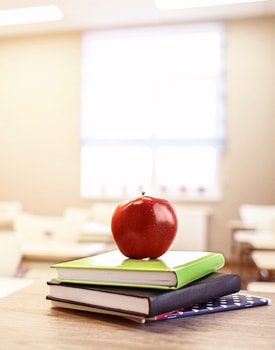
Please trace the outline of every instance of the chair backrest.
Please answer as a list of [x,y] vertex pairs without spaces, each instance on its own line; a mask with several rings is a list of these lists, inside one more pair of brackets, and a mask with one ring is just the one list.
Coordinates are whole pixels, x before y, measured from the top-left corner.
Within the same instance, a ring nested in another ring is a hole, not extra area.
[[241,220],[245,223],[253,226],[258,230],[271,231],[275,231],[275,205],[257,205],[245,204],[241,206],[240,207],[239,211]]

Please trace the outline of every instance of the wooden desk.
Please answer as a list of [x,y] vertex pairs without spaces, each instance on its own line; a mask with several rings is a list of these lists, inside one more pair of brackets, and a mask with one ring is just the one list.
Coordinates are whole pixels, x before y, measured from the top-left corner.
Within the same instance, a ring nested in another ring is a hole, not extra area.
[[[105,349],[120,350],[125,349],[129,350],[148,349],[211,349],[215,348],[222,349],[275,349],[275,309],[274,305],[220,313],[152,323],[142,325],[122,319],[109,316],[91,314],[78,311],[52,309],[45,297],[48,292],[48,287],[44,282],[36,282],[22,290],[0,300],[0,317],[1,349],[68,349]],[[265,296],[275,299],[275,294],[265,294]]]

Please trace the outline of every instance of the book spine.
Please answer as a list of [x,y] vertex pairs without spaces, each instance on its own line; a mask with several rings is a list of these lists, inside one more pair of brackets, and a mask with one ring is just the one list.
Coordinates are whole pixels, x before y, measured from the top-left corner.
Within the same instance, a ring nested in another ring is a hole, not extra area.
[[179,269],[175,271],[177,278],[177,284],[176,288],[179,288],[189,283],[209,274],[219,269],[224,266],[225,260],[224,256],[220,253],[210,253],[206,259],[205,257],[198,260],[194,263],[189,265],[187,269]]

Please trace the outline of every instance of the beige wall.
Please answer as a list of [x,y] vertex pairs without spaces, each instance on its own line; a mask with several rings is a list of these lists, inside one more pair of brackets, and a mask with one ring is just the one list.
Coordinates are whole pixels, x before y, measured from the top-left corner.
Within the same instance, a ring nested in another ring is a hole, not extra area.
[[226,87],[227,119],[228,133],[224,156],[223,179],[223,201],[214,206],[214,214],[211,225],[210,248],[225,251],[228,255],[230,240],[226,228],[228,220],[238,217],[238,208],[243,203],[268,204],[275,204],[275,159],[274,155],[275,147],[275,63],[275,17],[270,18],[231,21],[227,24],[228,36],[226,44],[227,51],[226,58]]
[[[0,200],[21,200],[24,210],[45,214],[60,214],[68,206],[87,205],[88,203],[81,199],[79,193],[80,142],[79,129],[81,82],[81,35],[77,33],[0,39]],[[227,23],[228,34],[226,44],[226,95],[228,135],[224,154],[222,183],[223,197],[219,203],[205,203],[214,210],[210,225],[209,249],[221,251],[228,255],[230,241],[227,229],[228,219],[237,218],[239,205],[245,202],[256,203],[275,204],[275,159],[274,155],[275,147],[275,89],[275,16],[264,19],[234,20]]]
[[75,34],[56,35],[0,40],[0,157],[1,161],[0,180],[0,200],[21,200],[25,209],[31,212],[57,214],[68,204],[79,204],[79,150],[80,82],[80,34]]

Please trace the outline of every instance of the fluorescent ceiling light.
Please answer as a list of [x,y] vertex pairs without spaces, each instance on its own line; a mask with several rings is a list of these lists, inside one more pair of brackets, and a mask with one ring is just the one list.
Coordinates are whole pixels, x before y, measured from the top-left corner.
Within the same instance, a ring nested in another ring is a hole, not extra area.
[[36,23],[61,20],[63,18],[63,14],[58,7],[53,5],[47,6],[41,6],[21,8],[10,9],[4,10],[0,10],[0,26],[7,26],[21,24]]
[[250,3],[262,1],[268,1],[266,0],[155,0],[156,7],[160,10],[181,9],[195,8],[202,7],[218,6],[225,5],[229,5],[246,3]]

